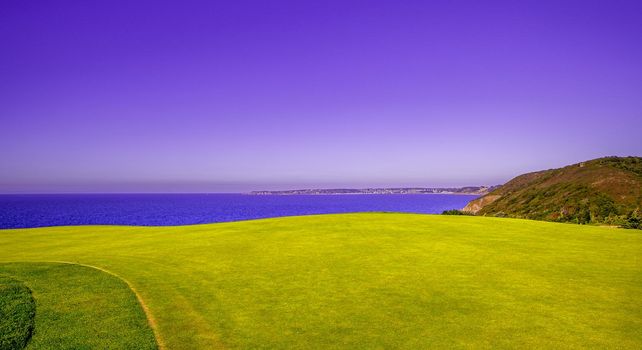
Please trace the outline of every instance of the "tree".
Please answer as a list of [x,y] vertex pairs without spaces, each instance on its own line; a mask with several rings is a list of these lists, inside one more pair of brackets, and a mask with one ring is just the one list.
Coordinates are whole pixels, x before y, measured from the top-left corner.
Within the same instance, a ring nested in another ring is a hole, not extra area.
[[641,214],[639,208],[638,208],[634,210],[627,216],[626,222],[622,225],[623,228],[636,229],[642,229],[642,212]]

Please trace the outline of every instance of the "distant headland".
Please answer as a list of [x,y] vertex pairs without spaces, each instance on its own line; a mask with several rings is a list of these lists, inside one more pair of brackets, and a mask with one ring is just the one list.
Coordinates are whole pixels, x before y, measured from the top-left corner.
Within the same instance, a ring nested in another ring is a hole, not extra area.
[[451,194],[474,195],[484,195],[500,187],[497,185],[495,186],[471,186],[463,187],[441,188],[408,187],[394,188],[373,188],[351,189],[342,188],[336,189],[299,189],[295,190],[259,191],[254,191],[247,193],[251,195],[328,195],[375,194]]

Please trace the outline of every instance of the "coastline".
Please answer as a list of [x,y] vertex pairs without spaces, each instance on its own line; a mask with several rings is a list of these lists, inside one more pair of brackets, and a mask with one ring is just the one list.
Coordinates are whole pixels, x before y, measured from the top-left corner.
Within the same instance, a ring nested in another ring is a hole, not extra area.
[[499,187],[498,184],[493,186],[475,186],[453,187],[397,187],[375,188],[338,188],[316,189],[312,188],[306,189],[282,190],[272,190],[252,191],[244,194],[253,195],[344,195],[390,195],[394,194],[413,195],[438,194],[453,195],[475,195],[479,196],[488,194]]
[[249,192],[247,193],[242,193],[243,195],[258,196],[303,196],[307,195],[318,196],[345,195],[347,196],[352,195],[471,195],[482,196],[488,193],[473,193],[451,192],[425,193],[369,193],[365,192],[361,193],[255,193]]

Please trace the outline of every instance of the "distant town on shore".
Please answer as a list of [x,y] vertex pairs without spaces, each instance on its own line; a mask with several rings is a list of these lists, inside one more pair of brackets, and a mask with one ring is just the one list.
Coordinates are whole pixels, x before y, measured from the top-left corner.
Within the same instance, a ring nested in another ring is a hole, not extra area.
[[262,191],[253,191],[248,194],[253,195],[322,195],[353,194],[454,194],[477,195],[484,195],[499,187],[499,185],[494,186],[471,186],[463,187],[441,188],[408,187],[396,188],[374,188],[352,189],[310,189],[282,190],[270,191],[266,190]]

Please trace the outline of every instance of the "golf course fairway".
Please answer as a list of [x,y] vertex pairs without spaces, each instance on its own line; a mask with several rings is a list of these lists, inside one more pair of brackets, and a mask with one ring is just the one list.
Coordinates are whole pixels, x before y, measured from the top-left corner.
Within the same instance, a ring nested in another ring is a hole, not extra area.
[[[102,320],[117,333],[144,348],[191,349],[348,349],[507,348],[595,348],[642,349],[642,231],[500,218],[408,214],[364,213],[293,217],[178,227],[87,226],[0,230],[0,275],[22,282],[31,290],[36,303],[34,341],[47,342],[37,337],[55,333],[54,324],[39,321],[52,303],[43,298],[54,288],[83,300],[106,284],[116,285],[113,306],[127,322]],[[78,283],[43,283],[37,275],[56,274],[73,274]],[[111,332],[106,328],[75,336],[95,337]],[[104,311],[98,301],[86,317]],[[111,348],[128,347],[127,343],[114,338]],[[83,327],[77,315],[68,327]]]
[[[149,326],[144,312],[135,295],[123,280],[94,268],[74,264],[25,262],[23,263],[0,263],[0,287],[4,276],[10,276],[28,286],[37,305],[36,312],[29,315],[35,318],[35,326],[30,337],[27,348],[31,350],[50,349],[151,349],[157,348],[153,333]],[[0,331],[0,349],[21,349],[15,345],[3,347],[4,338]],[[0,290],[0,301],[4,299]]]

